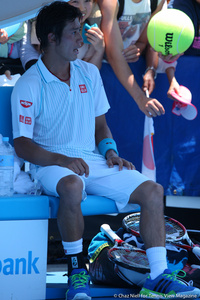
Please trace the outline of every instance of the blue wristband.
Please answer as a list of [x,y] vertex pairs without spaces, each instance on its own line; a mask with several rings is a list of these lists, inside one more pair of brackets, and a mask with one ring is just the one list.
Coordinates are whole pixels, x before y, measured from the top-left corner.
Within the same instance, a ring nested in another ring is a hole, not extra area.
[[107,151],[111,149],[115,151],[117,154],[117,155],[119,154],[117,150],[117,146],[115,141],[113,139],[109,138],[107,138],[103,139],[100,143],[99,142],[98,149],[101,155],[102,154],[105,158],[106,156]]

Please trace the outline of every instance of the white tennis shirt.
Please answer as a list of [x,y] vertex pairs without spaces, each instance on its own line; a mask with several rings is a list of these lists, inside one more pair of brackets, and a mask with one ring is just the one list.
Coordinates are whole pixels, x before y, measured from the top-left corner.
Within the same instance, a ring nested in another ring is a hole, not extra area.
[[96,66],[90,64],[78,59],[74,62],[70,62],[70,87],[52,74],[48,70],[43,63],[40,57],[37,63],[25,72],[17,82],[13,90],[11,99],[12,109],[13,135],[13,139],[23,136],[31,139],[36,143],[48,151],[60,153],[72,157],[80,157],[84,159],[104,159],[101,155],[94,153],[95,147],[95,118],[107,112],[110,107],[105,92],[100,74]]

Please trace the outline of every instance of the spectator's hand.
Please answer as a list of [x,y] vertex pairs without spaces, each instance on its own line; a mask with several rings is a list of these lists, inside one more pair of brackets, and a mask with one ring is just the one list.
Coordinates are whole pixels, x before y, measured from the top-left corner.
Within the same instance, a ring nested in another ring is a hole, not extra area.
[[104,37],[103,32],[99,29],[101,28],[95,27],[90,28],[92,29],[88,29],[86,33],[87,39],[93,46],[94,47],[96,52],[100,52],[104,51],[105,47]]
[[179,85],[175,78],[174,78],[171,83],[167,93],[167,96],[171,99],[175,101],[178,101],[172,96],[172,92],[176,92],[174,93],[179,94]]
[[178,54],[174,56],[171,54],[170,54],[166,56],[165,56],[160,52],[159,51],[158,55],[162,60],[170,64],[171,63],[177,60],[179,60],[177,59],[185,53]]
[[138,60],[140,56],[140,50],[136,45],[132,45],[131,43],[131,45],[122,51],[122,53],[124,57],[128,63],[132,63],[138,61]]
[[155,87],[155,83],[154,78],[155,75],[154,70],[150,69],[144,74],[143,79],[143,88],[142,86],[144,93],[147,89],[149,92],[149,96],[152,93]]
[[120,171],[125,167],[129,170],[135,170],[135,166],[130,162],[124,159],[119,157],[116,153],[116,152],[111,149],[112,150],[108,150],[106,154],[107,160],[107,164],[109,168],[111,168],[115,165],[118,165],[119,167],[119,171]]
[[7,42],[9,39],[7,32],[3,29],[0,29],[0,43],[3,44],[7,43]]
[[149,98],[145,96],[144,97],[144,98],[140,101],[139,108],[143,113],[149,117],[155,117],[160,116],[164,114],[165,114],[165,110],[161,103],[157,100],[153,98]]
[[82,176],[83,174],[84,176],[84,173],[87,178],[89,175],[89,167],[86,163],[82,158],[80,158],[68,157],[63,155],[60,157],[62,157],[59,163],[59,166],[64,167],[65,167],[71,170],[78,175]]
[[12,79],[10,70],[6,70],[5,73],[4,73],[7,78],[7,79],[11,80]]

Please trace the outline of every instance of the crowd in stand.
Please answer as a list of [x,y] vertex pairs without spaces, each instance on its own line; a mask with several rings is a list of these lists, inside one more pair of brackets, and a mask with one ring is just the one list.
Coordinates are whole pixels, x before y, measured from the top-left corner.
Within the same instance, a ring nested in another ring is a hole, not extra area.
[[[111,6],[108,1],[97,0],[85,1],[77,1],[69,0],[69,4],[78,7],[82,11],[83,15],[81,19],[82,27],[86,23],[92,25],[97,22],[98,27],[91,27],[86,34],[88,42],[82,43],[82,47],[79,50],[78,58],[94,64],[100,69],[103,59],[108,61],[118,79],[138,105],[139,109],[148,116],[155,116],[164,114],[164,108],[158,100],[149,98],[142,92],[148,89],[150,95],[155,87],[155,80],[157,73],[166,73],[169,83],[168,97],[171,98],[171,93],[175,90],[178,94],[179,85],[175,77],[175,71],[178,58],[181,54],[174,57],[173,56],[163,57],[160,53],[156,53],[149,45],[147,37],[147,25],[150,19],[154,14],[163,9],[172,8],[180,9],[187,14],[193,22],[195,29],[195,37],[193,43],[183,55],[200,55],[200,4],[199,0],[182,1],[178,0],[126,1],[123,8],[123,1],[118,1],[118,5],[116,5],[117,1],[113,1]],[[31,19],[21,24],[21,26],[12,36],[8,36],[7,32],[3,29],[0,30],[0,74],[5,74],[9,80],[12,74],[22,74],[39,59],[40,51],[40,46],[35,31],[35,19]],[[146,70],[143,79],[143,85],[142,89],[138,86],[130,69],[129,64],[137,61],[142,54],[146,59]],[[109,26],[112,26],[112,30],[108,30]],[[134,89],[132,87],[134,81]]]

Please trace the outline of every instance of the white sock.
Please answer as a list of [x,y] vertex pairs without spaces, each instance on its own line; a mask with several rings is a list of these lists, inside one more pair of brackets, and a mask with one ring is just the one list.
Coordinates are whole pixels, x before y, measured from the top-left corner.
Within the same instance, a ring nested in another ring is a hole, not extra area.
[[159,275],[164,272],[164,270],[168,268],[167,263],[166,252],[166,248],[164,247],[154,247],[146,249],[146,252],[150,267],[150,276],[152,280],[156,278]]
[[81,239],[76,241],[70,242],[66,242],[62,241],[64,251],[66,255],[68,255],[80,253],[83,251],[83,240],[81,237]]

